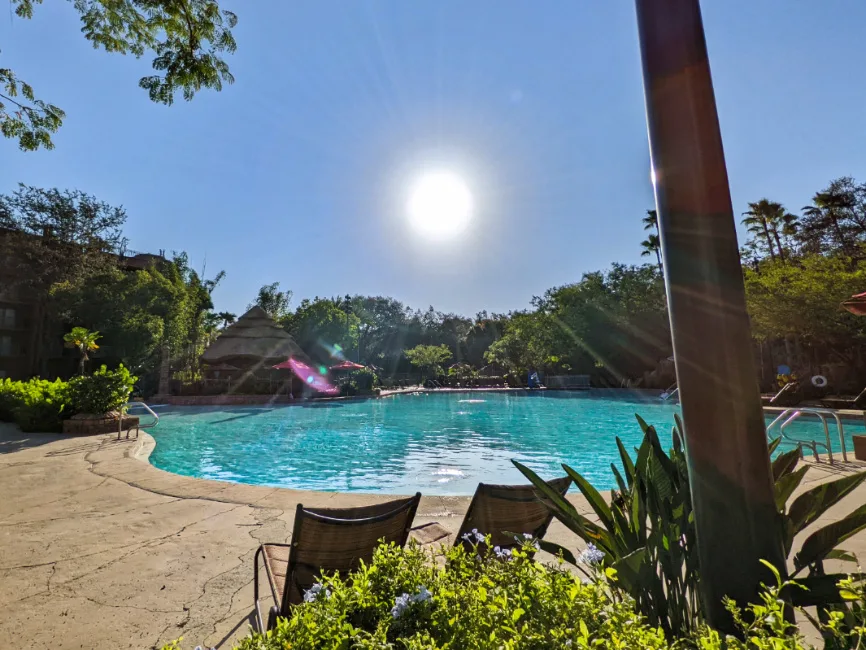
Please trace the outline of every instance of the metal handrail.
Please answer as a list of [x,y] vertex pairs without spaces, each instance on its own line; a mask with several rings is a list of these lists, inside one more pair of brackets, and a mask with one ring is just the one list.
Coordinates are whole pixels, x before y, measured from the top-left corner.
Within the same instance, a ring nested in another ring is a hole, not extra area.
[[[122,408],[121,412],[124,413],[128,412],[131,407],[139,406],[145,409],[154,419],[152,423],[144,425],[138,424],[135,425],[136,431],[136,440],[141,429],[149,429],[159,425],[159,416],[146,403],[139,401],[132,401],[134,402],[129,402]],[[118,440],[121,437],[123,422],[122,416],[119,420]],[[129,429],[125,438],[129,439]]]
[[[782,436],[789,442],[796,444],[802,450],[804,446],[811,448],[816,459],[819,460],[817,446],[826,447],[830,464],[834,463],[827,416],[831,416],[835,419],[842,453],[843,461],[847,463],[847,452],[844,434],[844,426],[838,413],[829,409],[805,408],[789,408],[780,413],[767,427],[767,434],[778,424]],[[810,442],[796,439],[785,433],[784,429],[803,415],[814,415],[820,419],[824,429],[826,442],[822,443],[814,440]]]

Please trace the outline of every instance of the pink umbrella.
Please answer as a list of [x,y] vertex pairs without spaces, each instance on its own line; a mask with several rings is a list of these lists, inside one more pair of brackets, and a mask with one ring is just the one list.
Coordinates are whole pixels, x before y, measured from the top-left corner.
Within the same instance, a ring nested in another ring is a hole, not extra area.
[[331,395],[339,393],[339,389],[333,386],[327,382],[326,378],[310,366],[294,358],[290,358],[283,362],[272,367],[275,369],[289,369],[307,385],[319,392]]
[[332,371],[337,370],[357,370],[365,368],[365,366],[347,360],[328,368]]
[[845,309],[853,314],[860,316],[866,316],[866,292],[862,293],[856,294],[841,304]]

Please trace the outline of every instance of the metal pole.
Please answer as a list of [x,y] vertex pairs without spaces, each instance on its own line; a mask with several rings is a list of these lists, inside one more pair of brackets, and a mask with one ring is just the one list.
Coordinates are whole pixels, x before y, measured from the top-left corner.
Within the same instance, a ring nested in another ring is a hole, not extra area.
[[760,580],[768,580],[759,559],[769,560],[785,575],[784,552],[776,527],[776,515],[765,425],[756,376],[733,211],[699,4],[698,0],[636,0],[652,166],[679,392],[684,421],[692,495],[697,533],[703,603],[709,623],[720,630],[730,631],[733,625],[721,601],[726,594],[740,603],[755,602]]

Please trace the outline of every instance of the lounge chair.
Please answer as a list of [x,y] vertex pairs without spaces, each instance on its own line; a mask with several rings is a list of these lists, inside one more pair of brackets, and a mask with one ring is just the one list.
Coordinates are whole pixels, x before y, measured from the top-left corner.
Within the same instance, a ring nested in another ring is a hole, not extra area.
[[[368,506],[352,508],[304,508],[300,503],[297,507],[290,544],[262,544],[254,556],[254,593],[257,623],[259,631],[269,630],[275,625],[277,616],[287,616],[292,606],[303,602],[304,594],[317,580],[323,572],[330,574],[336,572],[343,576],[359,566],[361,560],[369,563],[380,542],[405,545],[421,496],[418,492],[414,497]],[[266,628],[261,612],[259,601],[259,556],[263,558],[264,568],[275,604],[270,608]]]
[[[455,546],[461,544],[468,546],[478,540],[463,538],[474,529],[480,534],[490,535],[492,545],[510,549],[519,545],[523,542],[515,540],[513,533],[523,533],[530,534],[537,539],[542,539],[553,517],[542,497],[532,485],[507,486],[479,483],[455,540]],[[565,477],[548,481],[548,485],[564,496],[571,483],[571,477]]]

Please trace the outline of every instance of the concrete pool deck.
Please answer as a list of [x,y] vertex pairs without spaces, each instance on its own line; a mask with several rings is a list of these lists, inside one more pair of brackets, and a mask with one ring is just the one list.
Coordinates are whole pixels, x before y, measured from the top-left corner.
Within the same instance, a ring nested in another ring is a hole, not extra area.
[[[288,541],[297,504],[354,506],[387,500],[390,496],[313,492],[233,484],[179,476],[155,468],[145,461],[153,440],[143,434],[139,440],[116,440],[116,435],[76,437],[52,434],[24,434],[12,425],[0,423],[0,634],[9,644],[32,648],[153,648],[182,635],[185,649],[200,645],[228,648],[247,633],[252,611],[252,558],[259,543]],[[454,535],[469,503],[469,497],[423,497],[415,525],[437,521]],[[865,466],[851,462],[844,466],[813,465],[806,478],[812,484]],[[866,502],[866,485],[861,487],[826,514],[822,525]],[[577,538],[554,520],[546,538],[573,548],[579,546]],[[845,548],[866,558],[866,533],[861,533],[844,544]],[[570,498],[586,514],[590,510],[579,495]]]

